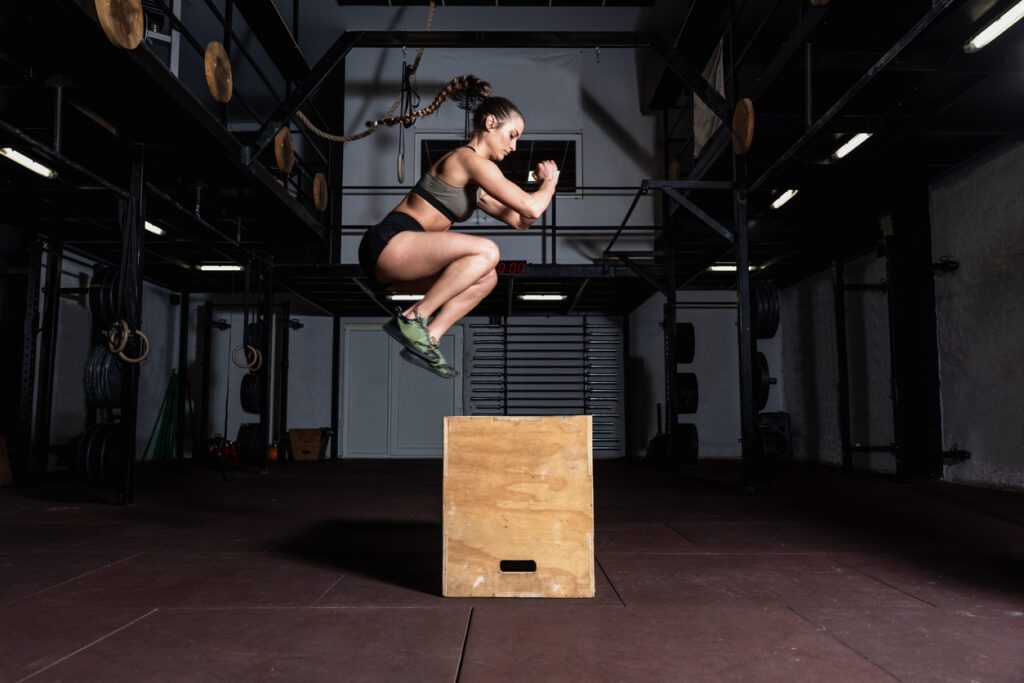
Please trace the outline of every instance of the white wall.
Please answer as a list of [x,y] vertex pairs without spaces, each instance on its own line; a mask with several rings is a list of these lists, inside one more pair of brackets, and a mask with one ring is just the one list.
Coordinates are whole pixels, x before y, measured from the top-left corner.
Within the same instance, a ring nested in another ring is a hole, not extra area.
[[1020,489],[1024,488],[1024,469],[1021,458],[1024,448],[1024,362],[1020,362],[1024,339],[1024,269],[1020,268],[1024,250],[1024,202],[1020,189],[1024,178],[1024,146],[1017,145],[997,152],[934,183],[931,193],[933,261],[947,256],[960,263],[959,271],[936,275],[935,284],[944,448],[960,447],[972,453],[969,461],[945,469],[944,477],[950,481]]

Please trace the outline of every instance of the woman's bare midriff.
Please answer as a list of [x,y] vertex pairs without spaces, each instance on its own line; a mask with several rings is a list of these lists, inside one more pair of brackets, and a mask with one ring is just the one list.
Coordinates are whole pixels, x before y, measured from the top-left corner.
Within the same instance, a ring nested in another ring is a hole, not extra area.
[[449,229],[452,224],[447,218],[420,196],[410,193],[394,210],[408,215],[415,219],[426,231],[444,231]]

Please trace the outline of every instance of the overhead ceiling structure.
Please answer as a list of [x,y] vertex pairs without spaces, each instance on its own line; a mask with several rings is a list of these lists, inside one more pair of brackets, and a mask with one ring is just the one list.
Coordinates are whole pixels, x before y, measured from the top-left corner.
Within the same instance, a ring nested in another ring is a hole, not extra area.
[[[230,292],[241,288],[240,276],[197,271],[198,264],[273,259],[276,286],[331,314],[366,314],[379,309],[362,288],[358,267],[332,264],[329,254],[340,229],[335,208],[321,214],[312,203],[312,175],[331,171],[331,149],[317,147],[287,176],[274,168],[273,136],[301,103],[315,104],[318,93],[344,85],[342,70],[333,68],[353,46],[617,46],[656,50],[667,65],[650,102],[636,103],[665,113],[666,162],[677,160],[682,178],[727,181],[739,162],[747,179],[752,277],[770,277],[784,287],[824,268],[832,257],[865,252],[879,237],[879,220],[902,194],[920,188],[942,173],[1020,135],[1019,102],[1024,94],[1018,26],[979,52],[964,51],[966,41],[1015,3],[1006,0],[864,1],[751,0],[679,3],[677,22],[659,35],[647,33],[486,32],[470,31],[344,33],[318,64],[310,64],[272,0],[237,0],[233,3],[289,88],[273,95],[274,113],[242,100],[230,110],[254,124],[242,128],[191,93],[146,44],[129,51],[113,47],[98,27],[92,0],[41,0],[0,7],[0,146],[17,148],[57,171],[57,179],[42,178],[10,163],[0,163],[0,221],[24,225],[63,239],[66,247],[98,261],[116,262],[120,249],[120,210],[135,145],[144,145],[148,215],[167,232],[147,242],[145,276],[173,290]],[[538,265],[496,289],[482,307],[487,313],[626,313],[656,291],[651,282],[618,262],[587,266]],[[693,79],[723,37],[727,102],[749,96],[754,102],[755,132],[751,151],[736,163],[723,130],[695,160],[692,153]],[[735,287],[735,275],[708,268],[733,260],[730,244],[685,210],[673,210],[656,247],[674,250],[675,282],[688,288],[719,289]],[[635,7],[654,12],[656,2],[541,0],[443,1],[439,6],[554,7]],[[734,198],[730,192],[694,189],[684,195],[728,229],[732,227]],[[425,1],[338,2],[337,13],[359,11],[354,5],[425,6]],[[517,294],[554,290],[567,297],[552,303],[521,302]],[[862,132],[871,138],[845,158],[835,158],[836,148]],[[781,209],[771,206],[784,190],[799,190]],[[619,220],[604,225],[574,227],[615,233]],[[181,50],[201,50],[203,46],[185,37]],[[251,42],[234,35],[236,49]]]

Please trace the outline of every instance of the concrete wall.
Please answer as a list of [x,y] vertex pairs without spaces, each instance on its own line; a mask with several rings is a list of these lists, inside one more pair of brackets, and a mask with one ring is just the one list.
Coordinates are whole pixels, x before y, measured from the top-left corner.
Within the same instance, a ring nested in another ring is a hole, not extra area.
[[[1024,236],[1024,203],[1019,190],[1024,170],[1024,146],[1004,148],[934,181],[931,188],[932,261],[948,257],[961,265],[955,273],[936,273],[935,285],[944,449],[964,449],[972,454],[968,461],[944,468],[944,478],[954,482],[1017,489],[1024,488],[1024,470],[1020,463],[1024,437],[1020,417],[1024,412],[1024,364],[1019,361],[1024,332],[1024,273],[1019,264]],[[800,460],[839,464],[842,458],[838,422],[837,366],[831,274],[825,271],[783,292],[785,375],[789,378],[787,397],[793,419],[795,456]],[[893,439],[890,391],[887,308],[883,293],[847,293],[848,352],[851,388],[851,439],[854,444],[886,444]],[[847,266],[846,283],[879,282],[884,276],[884,261],[869,255]],[[877,471],[893,471],[891,455],[855,455],[856,466]]]
[[958,272],[936,275],[935,284],[944,448],[962,448],[972,453],[969,461],[945,469],[944,478],[958,482],[1019,489],[1024,488],[1024,469],[1021,458],[1024,448],[1024,363],[1020,357],[1024,342],[1024,269],[1020,266],[1024,253],[1024,199],[1020,190],[1024,174],[1024,145],[998,151],[933,183],[931,197],[933,260],[947,256],[961,264]]
[[[791,414],[793,454],[795,460],[837,465],[842,463],[842,447],[839,427],[838,358],[836,344],[835,307],[831,271],[825,271],[782,291],[783,375],[787,378],[785,400]],[[866,291],[846,293],[847,352],[850,388],[851,442],[864,445],[889,445],[893,439],[887,304],[884,292]],[[847,264],[845,270],[846,284],[877,284],[885,278],[884,260],[871,254]],[[877,471],[895,471],[893,458],[885,453],[855,454],[855,467]]]
[[[698,427],[700,458],[740,458],[739,358],[736,325],[736,293],[732,291],[680,291],[678,296],[677,322],[692,322],[695,329],[695,354],[693,363],[677,366],[678,372],[692,372],[697,375],[699,400],[697,414],[680,416],[679,422],[692,422]],[[627,404],[633,418],[632,434],[628,436],[634,452],[645,455],[647,443],[657,430],[657,403],[664,409],[664,337],[662,323],[665,297],[657,294],[632,313],[629,322],[630,367],[632,386]],[[784,326],[780,324],[779,333],[770,340],[757,340],[758,350],[767,356],[771,375],[779,382],[771,387],[765,412],[787,411],[785,372],[782,363],[782,349],[786,333]],[[781,317],[785,321],[785,306]]]

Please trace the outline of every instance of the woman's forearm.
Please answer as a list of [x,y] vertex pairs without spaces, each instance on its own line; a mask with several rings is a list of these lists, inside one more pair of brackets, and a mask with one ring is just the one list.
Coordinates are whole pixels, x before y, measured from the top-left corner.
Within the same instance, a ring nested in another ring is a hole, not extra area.
[[529,196],[530,198],[527,211],[526,213],[520,212],[521,219],[529,221],[527,226],[541,217],[550,204],[555,192],[557,185],[557,179],[547,178],[543,180],[540,188]]

